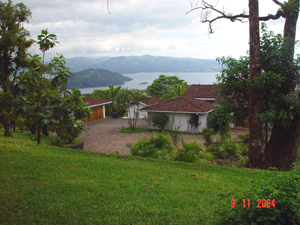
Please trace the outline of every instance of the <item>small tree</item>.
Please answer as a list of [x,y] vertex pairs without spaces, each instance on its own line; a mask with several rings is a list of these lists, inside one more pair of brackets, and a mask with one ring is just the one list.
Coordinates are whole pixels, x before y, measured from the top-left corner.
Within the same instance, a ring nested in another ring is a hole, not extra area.
[[0,24],[1,22],[0,31],[0,89],[3,91],[0,91],[0,119],[3,124],[5,129],[4,136],[12,136],[10,129],[10,120],[12,116],[14,103],[16,99],[12,92],[13,92],[16,79],[19,72],[26,67],[25,61],[27,49],[33,44],[33,39],[29,39],[29,32],[23,27],[23,23],[27,22],[31,14],[30,10],[22,3],[13,4],[11,0],[6,3],[0,1]]
[[153,123],[157,126],[158,126],[162,131],[168,122],[169,118],[167,115],[166,115],[162,113],[156,113],[158,114],[154,114],[151,119]]
[[[128,92],[128,99],[129,101],[127,105],[127,116],[129,125],[131,129],[135,129],[136,127],[138,117],[139,109],[139,105],[140,101],[150,101],[151,97],[152,96],[148,96],[147,94],[140,91],[136,91],[132,92]],[[134,110],[131,112],[130,108]],[[130,114],[133,113],[133,115]]]
[[[65,144],[75,139],[83,129],[83,124],[82,119],[90,114],[89,108],[81,100],[81,95],[80,91],[72,89],[68,92],[66,89],[68,78],[72,76],[68,68],[66,68],[66,63],[64,57],[60,55],[51,59],[50,63],[44,64],[41,58],[37,55],[28,55],[27,64],[27,70],[20,74],[17,78],[17,82],[15,86],[15,95],[18,96],[14,108],[18,114],[22,116],[22,121],[32,134],[37,135],[34,139],[29,133],[30,138],[40,144],[41,133],[47,136],[49,132],[55,132],[58,138],[55,144]],[[49,48],[46,46],[40,48],[43,52],[43,59],[44,57],[44,52]],[[55,37],[55,35],[50,35],[51,37]],[[43,45],[44,41],[39,44]],[[45,35],[46,33],[42,31]]]
[[164,95],[168,94],[172,94],[171,87],[174,87],[179,84],[184,84],[182,85],[187,86],[187,82],[186,82],[178,77],[176,76],[170,76],[160,75],[159,78],[155,79],[152,83],[152,84],[148,86],[146,91],[147,91],[148,94],[158,97],[162,97]]
[[222,143],[226,138],[226,134],[230,129],[230,124],[234,122],[233,117],[225,108],[226,107],[217,106],[219,107],[214,107],[214,108],[213,112],[209,115],[207,122],[207,127],[212,129],[217,132],[219,131],[221,135],[221,137]]

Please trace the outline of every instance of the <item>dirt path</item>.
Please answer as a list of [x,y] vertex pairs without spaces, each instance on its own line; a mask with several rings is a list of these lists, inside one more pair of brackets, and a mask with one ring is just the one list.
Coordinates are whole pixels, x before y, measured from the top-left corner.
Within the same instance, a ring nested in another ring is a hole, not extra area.
[[[127,119],[117,118],[118,119],[109,118],[98,120],[98,121],[88,123],[89,130],[85,133],[81,134],[78,139],[84,142],[84,150],[88,150],[107,153],[116,153],[117,150],[120,154],[129,155],[130,153],[130,149],[126,147],[126,144],[130,142],[134,143],[143,136],[149,136],[153,133],[149,132],[145,132],[136,134],[121,133],[117,132],[124,127],[129,127]],[[201,143],[206,142],[203,140],[201,135],[184,135],[184,141],[190,141],[197,140]],[[146,120],[137,120],[137,128],[148,128]],[[237,136],[238,133],[243,133],[247,132],[243,129],[233,129],[232,134],[233,138]]]

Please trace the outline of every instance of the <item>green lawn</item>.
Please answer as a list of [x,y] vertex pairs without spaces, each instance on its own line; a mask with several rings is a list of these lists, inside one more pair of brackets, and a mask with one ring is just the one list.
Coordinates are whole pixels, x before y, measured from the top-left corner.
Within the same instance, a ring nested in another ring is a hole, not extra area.
[[[274,178],[280,172],[263,171],[223,166],[190,164],[181,162],[172,162],[127,156],[111,155],[67,149],[49,146],[49,140],[44,138],[41,145],[37,146],[35,142],[30,141],[26,134],[15,131],[12,138],[0,137],[0,224],[214,224],[213,220],[218,216],[215,211],[222,211],[230,209],[230,200],[254,187],[253,181],[260,183]],[[2,136],[4,130],[0,130]]]
[[[126,127],[126,128],[121,129],[117,132],[124,133],[134,133],[151,132],[161,132],[161,130],[151,129],[138,128],[132,129],[130,127]],[[176,133],[186,135],[202,135],[202,133],[201,132],[197,133],[191,133],[183,131],[172,131],[164,130],[164,132],[171,133]]]

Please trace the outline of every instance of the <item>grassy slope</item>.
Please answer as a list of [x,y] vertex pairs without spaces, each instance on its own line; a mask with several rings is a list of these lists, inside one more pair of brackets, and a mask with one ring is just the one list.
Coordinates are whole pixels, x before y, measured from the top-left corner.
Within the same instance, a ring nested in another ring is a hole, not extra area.
[[52,147],[45,144],[38,146],[29,140],[27,136],[16,131],[13,138],[5,138],[0,135],[0,224],[131,224],[180,224],[213,224],[214,210],[226,210],[230,208],[230,200],[243,191],[248,191],[254,180],[262,182],[277,174],[274,172],[233,168],[213,165],[200,165],[176,162],[171,162],[125,156],[111,155]]

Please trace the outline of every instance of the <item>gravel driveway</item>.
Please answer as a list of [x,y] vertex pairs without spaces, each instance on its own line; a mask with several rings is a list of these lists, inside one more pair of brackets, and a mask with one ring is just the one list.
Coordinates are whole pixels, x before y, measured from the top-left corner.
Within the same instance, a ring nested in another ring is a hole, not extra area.
[[[117,132],[124,127],[129,127],[127,119],[119,118],[106,118],[92,122],[86,124],[89,128],[86,134],[85,132],[78,137],[78,139],[84,142],[84,150],[88,150],[106,153],[116,153],[117,150],[120,154],[129,155],[131,150],[125,146],[129,142],[134,143],[143,136],[149,136],[153,133],[149,132],[145,132],[136,134],[121,133]],[[184,135],[184,141],[190,141],[197,140],[201,143],[205,143],[201,135]],[[148,128],[147,122],[144,120],[137,120],[137,128]],[[232,134],[233,138],[237,136],[238,133],[246,133],[245,129],[233,129]]]

